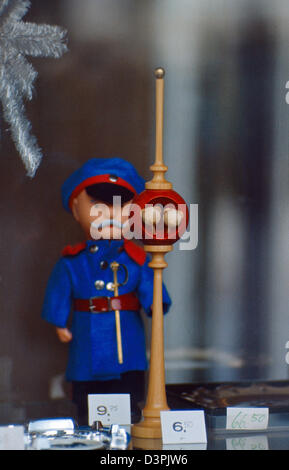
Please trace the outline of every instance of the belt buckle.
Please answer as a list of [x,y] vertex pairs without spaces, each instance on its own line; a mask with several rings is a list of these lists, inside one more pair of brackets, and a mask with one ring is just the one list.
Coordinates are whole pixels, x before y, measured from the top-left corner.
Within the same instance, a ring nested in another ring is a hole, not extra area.
[[112,305],[112,301],[111,297],[108,296],[106,297],[107,301],[107,307],[108,311],[113,311]]
[[95,307],[93,303],[93,300],[97,298],[96,297],[92,297],[90,298],[89,299],[89,309],[91,313],[95,313],[96,312]]
[[[93,297],[89,298],[89,309],[91,313],[97,313],[98,311],[93,303],[93,300],[99,298],[97,297]],[[112,298],[108,296],[106,298],[107,304],[107,308],[100,310],[103,311],[113,311],[112,302]]]

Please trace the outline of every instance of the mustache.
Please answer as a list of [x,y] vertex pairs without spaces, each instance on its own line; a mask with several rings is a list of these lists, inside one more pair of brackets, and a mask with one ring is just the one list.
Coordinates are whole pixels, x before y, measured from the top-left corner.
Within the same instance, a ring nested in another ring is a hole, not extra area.
[[122,223],[119,221],[115,219],[106,219],[98,223],[96,221],[92,222],[91,226],[95,229],[99,229],[104,228],[110,226],[114,226],[120,229],[124,228],[128,223],[128,221]]

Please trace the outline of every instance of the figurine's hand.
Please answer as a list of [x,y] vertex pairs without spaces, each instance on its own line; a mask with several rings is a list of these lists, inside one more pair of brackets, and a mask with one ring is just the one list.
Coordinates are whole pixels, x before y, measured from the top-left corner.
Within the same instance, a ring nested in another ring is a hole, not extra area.
[[61,328],[57,327],[56,330],[58,337],[59,338],[61,342],[66,343],[70,342],[72,339],[72,333],[66,328]]

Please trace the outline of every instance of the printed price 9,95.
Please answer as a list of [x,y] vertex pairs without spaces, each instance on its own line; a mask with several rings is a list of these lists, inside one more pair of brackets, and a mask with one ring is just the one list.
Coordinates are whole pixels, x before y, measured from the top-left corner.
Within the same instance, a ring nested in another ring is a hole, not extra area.
[[122,424],[131,424],[130,402],[130,398],[129,394],[90,394],[88,397],[89,419],[89,425],[93,424],[94,421],[101,421],[103,425]]

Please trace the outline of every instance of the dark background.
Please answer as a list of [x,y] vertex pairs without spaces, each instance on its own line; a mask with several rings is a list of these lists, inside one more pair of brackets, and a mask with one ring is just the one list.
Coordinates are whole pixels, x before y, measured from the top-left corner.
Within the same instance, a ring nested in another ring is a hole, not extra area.
[[[8,127],[1,117],[0,162],[0,245],[1,261],[0,284],[1,319],[0,340],[0,399],[42,400],[51,395],[51,381],[65,371],[66,347],[57,340],[54,329],[41,320],[40,313],[48,276],[63,247],[83,239],[79,228],[61,206],[60,187],[67,176],[89,158],[119,156],[131,161],[147,180],[150,176],[149,166],[154,159],[154,68],[160,65],[166,68],[166,106],[167,125],[165,137],[166,159],[176,190],[186,197],[187,203],[199,203],[199,243],[194,253],[181,253],[191,265],[177,266],[167,280],[173,297],[181,294],[187,307],[175,302],[166,332],[168,355],[168,375],[170,381],[287,378],[285,342],[289,339],[288,315],[288,150],[289,108],[285,99],[289,70],[287,26],[289,19],[289,8],[285,2],[258,2],[194,1],[118,1],[118,7],[111,1],[36,0],[23,20],[37,23],[58,24],[68,30],[68,53],[59,59],[45,58],[28,58],[38,73],[33,100],[25,105],[35,137],[43,151],[43,160],[33,180],[26,176],[24,167],[10,137]],[[175,101],[184,103],[183,110],[174,107]],[[174,165],[186,174],[184,182]],[[191,150],[188,154],[183,149],[185,140]],[[95,29],[89,12],[91,8],[95,18]],[[174,367],[185,374],[174,374]],[[183,340],[182,327],[187,336]]]

